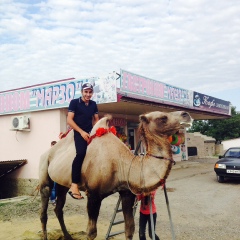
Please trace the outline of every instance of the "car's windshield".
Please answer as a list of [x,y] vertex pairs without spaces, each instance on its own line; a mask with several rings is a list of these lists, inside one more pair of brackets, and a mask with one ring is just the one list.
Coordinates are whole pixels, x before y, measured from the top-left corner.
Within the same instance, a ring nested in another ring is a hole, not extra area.
[[240,149],[230,149],[225,153],[225,157],[227,157],[240,158]]

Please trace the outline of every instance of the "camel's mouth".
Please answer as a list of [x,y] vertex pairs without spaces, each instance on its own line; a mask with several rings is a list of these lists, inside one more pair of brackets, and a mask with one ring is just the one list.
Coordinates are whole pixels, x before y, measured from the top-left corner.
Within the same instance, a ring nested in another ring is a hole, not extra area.
[[160,132],[169,136],[174,134],[180,130],[181,129],[186,128],[184,127],[188,128],[192,126],[193,120],[191,117],[191,121],[187,122],[183,121],[179,123],[178,127],[174,128],[176,129],[168,128],[170,129],[164,129],[166,130],[162,132]]
[[185,123],[180,123],[181,127],[184,127],[188,128],[192,126],[192,123],[187,123],[183,122]]

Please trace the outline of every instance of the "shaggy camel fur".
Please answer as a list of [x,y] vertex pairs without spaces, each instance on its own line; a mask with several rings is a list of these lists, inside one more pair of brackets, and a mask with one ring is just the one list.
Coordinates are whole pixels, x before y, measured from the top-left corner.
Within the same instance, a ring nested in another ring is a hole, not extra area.
[[[192,119],[188,113],[179,111],[177,112],[165,113],[156,111],[139,116],[140,121],[139,128],[140,138],[144,141],[146,152],[146,156],[134,156],[127,146],[118,139],[113,133],[109,132],[100,137],[94,138],[88,147],[81,171],[81,182],[79,186],[81,190],[86,191],[87,197],[88,224],[87,229],[87,239],[92,240],[96,238],[97,234],[97,221],[102,200],[115,192],[119,192],[122,202],[122,207],[125,223],[125,240],[132,240],[135,228],[133,213],[133,207],[135,198],[134,194],[149,193],[159,187],[169,174],[173,164],[171,146],[167,138],[184,126],[192,123]],[[41,220],[44,239],[47,240],[47,214],[48,202],[52,186],[54,181],[58,183],[57,202],[56,206],[54,210],[61,226],[65,239],[72,239],[65,226],[63,215],[63,209],[66,199],[66,194],[71,184],[71,167],[75,154],[75,150],[72,130],[65,138],[60,141],[41,156],[39,172],[40,189],[42,205],[40,218]],[[109,129],[109,123],[110,117],[108,116],[99,120],[91,132],[91,136],[95,134],[97,129],[102,128]]]

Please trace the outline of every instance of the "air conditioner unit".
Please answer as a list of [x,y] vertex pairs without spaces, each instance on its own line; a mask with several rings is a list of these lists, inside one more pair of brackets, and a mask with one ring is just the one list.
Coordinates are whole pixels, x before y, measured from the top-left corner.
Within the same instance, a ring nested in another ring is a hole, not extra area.
[[17,116],[11,117],[11,130],[21,130],[30,131],[30,120],[28,116],[24,115],[20,116]]

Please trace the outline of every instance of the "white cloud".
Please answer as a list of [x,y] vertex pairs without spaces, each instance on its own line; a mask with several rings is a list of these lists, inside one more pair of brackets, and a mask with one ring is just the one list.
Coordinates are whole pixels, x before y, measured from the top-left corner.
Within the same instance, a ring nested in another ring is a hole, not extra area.
[[[153,0],[96,1],[63,0],[27,1],[2,0],[0,12],[0,91],[71,77],[92,77],[123,69],[176,86],[198,91],[214,96],[224,90],[228,92],[224,100],[231,101],[232,97],[231,90],[240,89],[239,77],[240,73],[240,52],[239,48],[240,32],[240,2],[236,0],[221,0],[215,1],[197,0],[157,1]],[[232,103],[240,108],[239,100]]]

